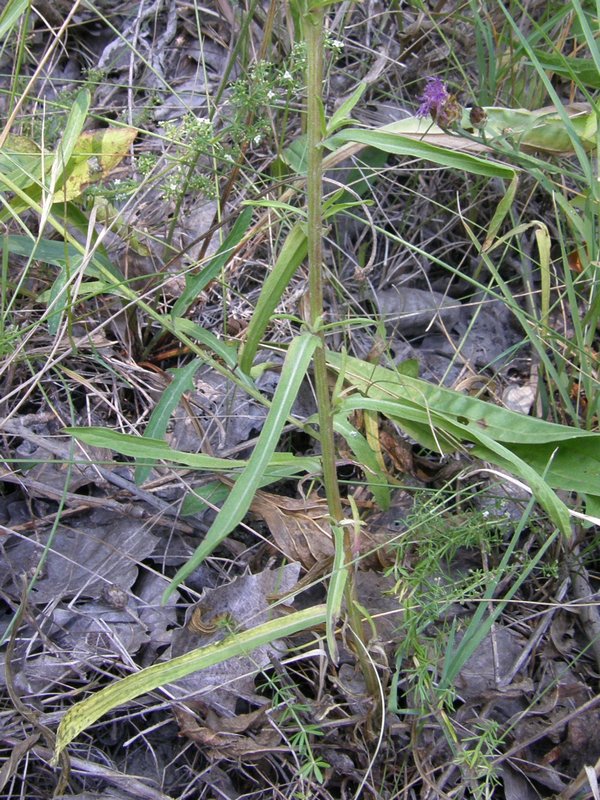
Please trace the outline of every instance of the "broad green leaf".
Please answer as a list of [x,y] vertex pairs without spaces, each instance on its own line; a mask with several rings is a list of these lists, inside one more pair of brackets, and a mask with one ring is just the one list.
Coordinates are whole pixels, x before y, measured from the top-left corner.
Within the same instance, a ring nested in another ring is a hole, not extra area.
[[253,650],[268,643],[323,624],[326,617],[325,605],[318,605],[267,622],[254,628],[233,634],[218,643],[194,650],[169,661],[153,665],[113,683],[70,708],[61,721],[58,729],[53,763],[57,763],[59,754],[84,730],[113,709],[138,697],[182,678],[192,673],[239,656],[251,654]]
[[307,239],[304,226],[296,224],[290,231],[283,245],[272,271],[264,282],[259,298],[247,331],[240,358],[240,368],[243,373],[250,374],[251,367],[262,336],[271,321],[273,313],[296,270],[306,257],[307,253]]
[[[132,128],[109,128],[91,132],[80,133],[87,114],[90,99],[88,90],[82,90],[78,95],[67,120],[64,135],[55,153],[43,153],[29,140],[19,137],[9,136],[6,144],[0,151],[0,188],[5,188],[15,194],[10,204],[14,216],[28,209],[37,209],[45,192],[50,194],[46,207],[51,203],[67,205],[69,201],[80,196],[87,186],[105,178],[127,154],[137,131]],[[8,209],[4,209],[2,219],[6,216]],[[42,209],[39,214],[47,213]]]
[[292,341],[285,358],[280,378],[268,415],[246,467],[237,480],[222,508],[211,527],[189,561],[177,572],[164,596],[165,600],[180,583],[185,580],[242,520],[249,508],[266,470],[267,470],[301,384],[304,379],[314,351],[319,343],[318,338],[310,334],[303,334]]
[[[183,367],[169,370],[172,380],[166,388],[157,404],[153,410],[146,428],[143,434],[144,438],[162,438],[165,434],[172,414],[179,403],[183,394],[193,389],[193,379],[196,372],[202,365],[202,360],[195,359]],[[136,483],[140,485],[147,479],[154,465],[147,463],[143,465],[138,463],[135,472]]]
[[287,147],[281,152],[281,158],[284,163],[298,175],[302,176],[306,176],[307,170],[307,138],[305,134],[297,138]]
[[331,149],[336,149],[346,142],[359,143],[366,146],[372,146],[391,154],[404,155],[420,158],[444,166],[488,177],[497,177],[511,180],[515,174],[515,170],[511,167],[464,152],[443,147],[400,134],[382,130],[348,129],[339,132],[323,143]]
[[541,474],[547,464],[550,464],[546,478],[548,483],[558,489],[577,492],[591,496],[600,494],[600,434],[593,433],[585,439],[574,436],[572,440],[559,442],[550,440],[546,443],[540,443],[532,446],[516,443],[508,445],[513,453],[528,463]]
[[186,285],[183,292],[174,305],[172,312],[174,318],[183,317],[192,304],[196,302],[199,294],[207,285],[218,277],[221,271],[233,256],[236,248],[242,240],[250,224],[253,213],[253,208],[245,208],[236,220],[225,240],[214,255],[197,275],[186,275]]
[[[346,381],[371,400],[365,404],[359,398],[351,397],[338,406],[339,413],[347,413],[358,408],[369,408],[395,417],[411,435],[427,447],[445,452],[459,449],[461,441],[471,441],[470,453],[511,469],[517,461],[521,475],[525,476],[524,464],[538,476],[544,475],[544,483],[555,488],[596,495],[600,484],[600,434],[575,429],[522,415],[456,392],[431,385],[424,381],[400,375],[394,371],[334,353],[327,353],[328,362],[334,369],[343,367]],[[529,472],[526,481],[531,483]]]

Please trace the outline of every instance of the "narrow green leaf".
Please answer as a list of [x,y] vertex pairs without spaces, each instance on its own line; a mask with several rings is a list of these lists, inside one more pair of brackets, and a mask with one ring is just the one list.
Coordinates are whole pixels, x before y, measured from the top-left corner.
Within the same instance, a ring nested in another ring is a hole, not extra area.
[[53,283],[50,291],[49,306],[52,306],[52,312],[48,318],[48,331],[51,336],[56,336],[61,323],[65,309],[67,305],[68,295],[66,289],[66,285],[68,277],[67,269],[63,268]]
[[[195,359],[183,367],[169,370],[172,380],[164,391],[159,401],[153,410],[147,426],[143,434],[143,438],[162,438],[165,434],[172,414],[179,403],[183,394],[193,389],[193,377],[202,364],[199,359]],[[138,463],[135,472],[136,483],[140,485],[147,479],[154,465],[146,463],[142,464]]]
[[[111,449],[121,454],[138,459],[144,459],[151,463],[159,459],[179,465],[210,472],[220,472],[227,473],[246,468],[248,461],[218,458],[202,454],[185,452],[171,449],[166,442],[125,434],[105,428],[64,428],[65,432],[83,442],[98,447]],[[300,457],[287,453],[273,453],[268,466],[269,473],[280,478],[293,476],[303,472],[319,472],[319,459],[315,457]]]
[[518,185],[518,177],[516,173],[510,182],[507,190],[498,204],[490,222],[485,240],[482,249],[485,252],[490,249],[500,228],[512,206]]
[[207,330],[191,320],[184,318],[177,318],[172,322],[175,333],[181,333],[205,346],[222,359],[225,364],[232,369],[237,368],[237,345],[224,342],[211,332]]
[[535,234],[539,255],[541,294],[541,316],[540,320],[543,325],[547,324],[550,305],[551,279],[550,270],[550,257],[551,239],[546,223],[538,222],[536,226]]
[[186,287],[172,309],[172,317],[183,317],[192,304],[196,301],[199,294],[209,283],[217,278],[223,268],[229,261],[233,255],[236,248],[242,240],[250,224],[253,213],[253,208],[245,208],[239,215],[226,238],[215,254],[201,270],[198,275],[186,276]]
[[348,142],[355,142],[381,149],[390,154],[405,155],[420,158],[444,166],[487,177],[497,177],[511,180],[515,175],[515,169],[506,165],[493,161],[483,159],[474,155],[456,150],[448,149],[396,133],[386,132],[379,130],[348,129],[339,132],[323,144],[331,149],[336,149],[340,144]]
[[185,580],[242,520],[249,508],[278,443],[284,426],[319,340],[311,334],[303,334],[291,342],[282,369],[280,379],[267,417],[254,449],[243,472],[238,478],[235,484],[213,524],[189,561],[177,572],[164,596],[165,601],[178,585]]
[[[579,125],[574,124],[575,114],[572,119],[548,76],[539,62],[527,38],[504,4],[498,3],[516,38],[530,59],[556,110],[554,120],[548,118],[552,116],[540,110],[539,114],[543,119],[540,131],[534,131],[535,140],[530,143],[533,147],[557,154],[575,153],[586,178],[591,186],[597,179],[592,164],[586,155],[586,150],[597,147],[598,116],[597,110],[593,108],[580,119]],[[584,15],[580,20],[582,26],[588,26]],[[600,60],[596,65],[600,66]]]
[[213,481],[202,486],[187,493],[182,503],[180,512],[182,516],[188,516],[197,514],[207,510],[209,507],[222,504],[230,492],[230,487],[219,481]]
[[553,441],[524,445],[508,442],[502,444],[512,457],[505,456],[501,462],[490,450],[487,440],[494,441],[479,425],[469,425],[466,417],[455,417],[434,407],[428,407],[425,398],[421,406],[397,399],[392,401],[370,398],[360,398],[355,395],[344,401],[339,408],[339,413],[350,413],[359,409],[376,411],[394,418],[404,430],[424,446],[439,452],[450,453],[463,449],[462,442],[467,441],[472,443],[468,451],[474,455],[509,469],[513,455],[524,462],[539,475],[544,474],[546,483],[554,488],[595,495],[600,485],[600,438],[598,434],[590,434],[588,438],[574,434],[573,440]]
[[6,35],[17,23],[20,17],[25,11],[29,4],[29,0],[10,0],[0,14],[0,40],[2,40]]
[[352,396],[337,405],[337,412],[343,415],[360,408],[377,411],[393,418],[416,439],[426,446],[446,453],[459,449],[462,441],[472,442],[471,453],[517,473],[529,484],[540,501],[563,531],[568,519],[567,509],[548,487],[596,495],[600,484],[600,434],[583,431],[525,416],[461,394],[346,356],[327,353],[328,364],[343,371],[345,379],[367,397]]
[[[60,241],[41,239],[37,241],[27,236],[15,235],[10,235],[0,240],[0,252],[5,244],[8,252],[63,268],[68,264],[73,272],[77,270],[83,261],[84,254],[76,249],[73,245]],[[105,271],[111,275],[110,291],[114,294],[120,294],[118,283],[125,281],[108,258],[100,253],[96,253],[87,268],[86,272],[93,276],[105,277]],[[123,291],[122,296],[128,296]]]
[[[91,100],[90,90],[82,89],[78,93],[69,112],[62,137],[57,146],[49,177],[47,201],[44,205],[39,228],[44,229],[46,221],[53,199],[54,192],[61,175],[65,172],[85,123]],[[56,335],[62,322],[63,317],[71,299],[67,284],[72,274],[69,261],[67,258],[59,275],[53,285],[51,292],[51,302],[53,306],[53,312],[48,321],[48,329],[51,336]]]
[[328,351],[326,360],[333,370],[344,368],[346,381],[370,397],[379,397],[383,399],[397,399],[412,403],[417,407],[438,410],[457,420],[462,416],[465,423],[474,428],[479,428],[489,436],[501,442],[523,444],[542,444],[572,440],[594,439],[600,443],[600,435],[523,415],[449,389],[430,384],[426,381],[401,374],[394,370],[382,367],[351,357]]
[[386,511],[390,504],[391,492],[387,476],[381,469],[375,454],[364,436],[341,414],[335,414],[333,423],[335,431],[343,437],[355,456],[364,472],[367,484],[379,509]]
[[288,203],[276,200],[247,200],[243,202],[244,206],[267,208],[275,210],[285,211],[289,214],[293,214],[295,217],[300,216],[306,217],[306,212],[304,209],[296,207]]
[[264,282],[261,293],[248,328],[240,359],[240,368],[243,373],[250,374],[253,361],[262,336],[271,321],[272,315],[290,281],[300,264],[305,260],[307,253],[307,240],[305,231],[303,226],[296,224],[290,231],[283,245],[272,271]]
[[54,190],[60,178],[66,170],[74,152],[86,121],[91,101],[91,95],[88,89],[82,89],[78,93],[69,112],[62,137],[57,146],[50,174],[49,191],[54,195]]
[[[442,434],[446,434],[445,443],[449,432],[455,437],[457,443],[455,449],[459,449],[460,440],[472,442],[469,453],[484,460],[489,461],[519,476],[525,481],[561,532],[567,537],[570,533],[570,520],[567,508],[551,489],[548,482],[526,461],[521,458],[508,447],[491,438],[482,431],[449,418],[442,412],[428,408],[426,404],[421,409],[403,404],[397,401],[385,401],[359,397],[355,395],[342,404],[342,412],[348,413],[357,409],[375,410],[387,416],[406,430],[406,421],[419,421],[422,426],[429,425],[432,429],[431,437],[434,443],[443,438]],[[543,467],[542,472],[547,477],[553,475],[553,452]],[[444,452],[449,452],[439,446],[432,448]],[[415,429],[413,425],[410,432],[414,434]]]
[[345,562],[344,531],[341,525],[331,525],[334,538],[334,560],[327,593],[327,604],[326,635],[330,657],[333,663],[337,664],[339,659],[338,649],[335,634],[335,627],[340,616],[344,591],[348,576],[348,566]]
[[52,763],[57,763],[59,754],[84,730],[113,709],[142,695],[180,679],[192,673],[241,655],[249,655],[256,648],[306,629],[313,628],[324,623],[326,615],[325,605],[318,605],[313,607],[271,620],[257,627],[234,634],[217,643],[191,651],[167,662],[156,664],[115,682],[69,709],[61,721],[57,732],[56,747]]
[[[599,12],[597,3],[595,17],[591,13],[590,18],[582,6],[580,0],[571,0],[571,3],[577,14],[577,20],[583,32],[586,43],[589,49],[597,71],[597,75],[600,76],[600,48],[598,45],[597,25]],[[591,28],[589,19],[593,19],[597,27]]]
[[[440,691],[453,685],[456,678],[464,665],[488,635],[494,624],[500,617],[507,605],[542,560],[545,554],[555,541],[556,534],[550,535],[524,568],[515,568],[514,562],[511,566],[513,552],[522,532],[522,525],[532,508],[528,509],[523,520],[518,525],[500,564],[491,575],[483,597],[467,626],[459,643],[456,644],[456,627],[454,623],[449,635],[439,685]],[[496,592],[501,576],[506,578],[510,570],[514,573],[509,586],[502,591],[501,600],[497,599]]]
[[350,115],[352,111],[362,97],[367,87],[367,83],[363,80],[354,91],[340,106],[333,114],[327,124],[326,135],[330,136],[337,130],[347,124],[352,122]]
[[562,54],[545,52],[536,48],[532,49],[539,63],[544,69],[569,78],[584,86],[588,86],[596,89],[600,88],[600,72],[598,67],[592,59],[574,57],[566,56]]

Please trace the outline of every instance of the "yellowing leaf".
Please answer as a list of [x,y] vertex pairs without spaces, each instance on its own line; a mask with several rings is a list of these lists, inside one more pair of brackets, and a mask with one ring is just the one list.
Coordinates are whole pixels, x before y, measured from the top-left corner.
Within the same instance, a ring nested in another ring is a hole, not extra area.
[[[514,145],[526,152],[540,152],[557,155],[567,155],[575,151],[571,135],[564,118],[554,106],[548,106],[534,111],[496,107],[485,107],[487,118],[484,130],[489,140],[499,137],[510,139]],[[597,110],[588,103],[572,103],[562,109],[563,114],[567,117],[573,132],[579,137],[584,148],[591,151],[596,145],[597,121]],[[467,130],[472,129],[466,108],[463,117],[463,127]]]
[[5,151],[12,151],[22,153],[39,154],[40,149],[36,143],[30,138],[13,134],[9,134],[2,149]]
[[128,153],[129,149],[137,134],[137,129],[124,127],[122,128],[110,128],[86,132],[78,138],[73,154],[67,164],[53,198],[55,202],[64,202],[69,201],[81,195],[87,186],[105,179],[119,164]]

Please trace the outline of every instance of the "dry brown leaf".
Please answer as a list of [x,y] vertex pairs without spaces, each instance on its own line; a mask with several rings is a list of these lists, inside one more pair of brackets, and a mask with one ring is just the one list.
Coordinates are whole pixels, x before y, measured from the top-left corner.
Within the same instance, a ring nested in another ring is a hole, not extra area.
[[412,475],[414,469],[412,448],[409,443],[399,438],[394,434],[382,429],[380,433],[380,441],[382,449],[387,454],[396,470],[401,473]]
[[261,491],[256,494],[251,510],[265,521],[279,550],[291,561],[299,562],[308,570],[315,564],[333,558],[334,546],[328,519],[328,511],[326,501],[319,498],[315,500],[299,500]]
[[174,708],[175,715],[180,728],[180,735],[185,736],[208,750],[208,755],[214,758],[221,758],[253,760],[262,758],[280,744],[281,737],[277,730],[266,719],[265,708],[230,718],[222,718],[212,711],[208,712],[205,720],[199,723],[193,714],[181,708]]
[[[324,572],[334,556],[334,544],[328,517],[327,503],[322,498],[301,500],[258,491],[250,509],[265,521],[272,535],[276,546],[291,561],[301,563],[308,571],[320,564]],[[374,529],[369,520],[369,526],[361,528],[358,551],[362,554],[359,564],[361,568],[377,568],[386,563],[385,548],[391,538],[389,530]]]

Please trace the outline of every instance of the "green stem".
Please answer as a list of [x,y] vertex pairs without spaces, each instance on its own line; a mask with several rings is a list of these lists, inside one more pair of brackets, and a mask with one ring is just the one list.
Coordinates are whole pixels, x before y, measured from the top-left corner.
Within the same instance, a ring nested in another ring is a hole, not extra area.
[[311,329],[319,336],[321,343],[314,356],[314,370],[319,422],[321,435],[324,481],[330,516],[335,524],[344,519],[337,478],[333,425],[325,353],[325,337],[321,324],[323,313],[322,248],[322,157],[321,104],[323,73],[323,31],[324,13],[322,8],[305,16],[305,36],[307,48],[307,143],[308,153],[307,176],[307,228],[309,279],[309,321]]
[[[326,362],[326,343],[322,323],[324,311],[323,293],[322,252],[322,174],[323,170],[322,123],[323,45],[324,11],[322,7],[307,12],[304,17],[307,54],[307,228],[309,275],[309,321],[311,329],[322,340],[314,355],[314,374],[322,452],[323,478],[331,524],[336,527],[344,518],[337,475],[332,409]],[[356,654],[372,698],[378,698],[378,679],[374,668],[368,656],[361,613],[355,601],[355,589],[352,570],[349,568],[345,591],[345,597],[350,627],[357,640]],[[345,525],[344,543],[346,565],[353,560],[349,529]]]

